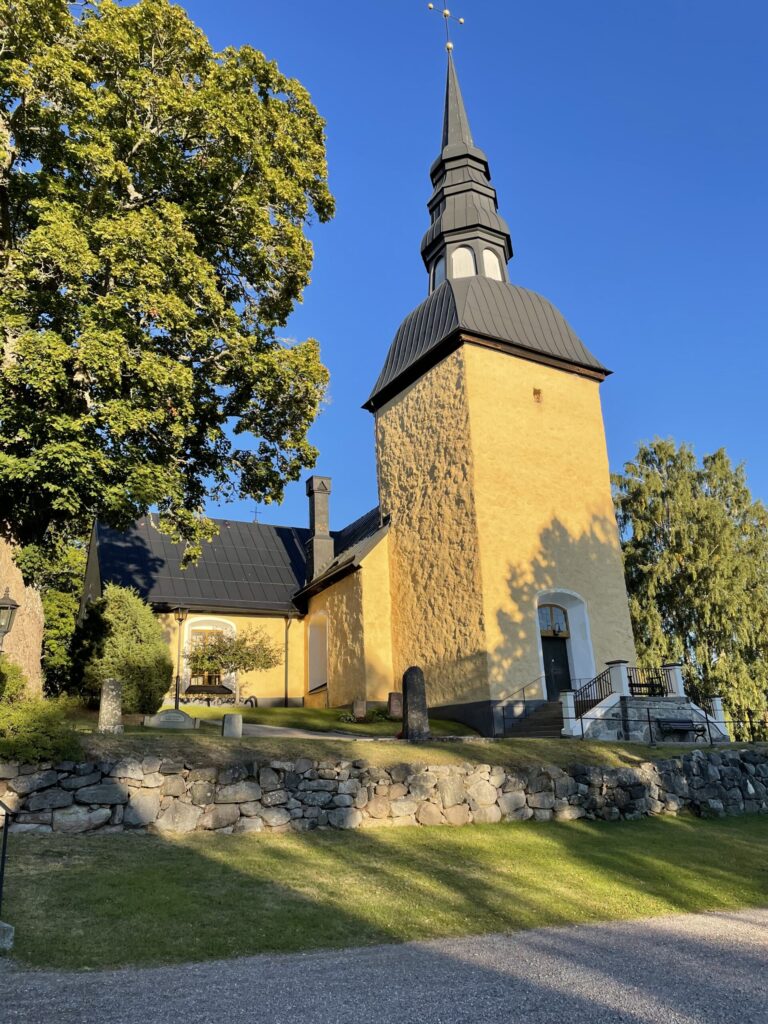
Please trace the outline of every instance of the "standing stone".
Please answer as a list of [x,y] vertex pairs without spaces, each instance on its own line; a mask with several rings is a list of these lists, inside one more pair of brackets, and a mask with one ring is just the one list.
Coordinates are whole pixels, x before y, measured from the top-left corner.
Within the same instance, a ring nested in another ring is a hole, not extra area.
[[223,715],[222,726],[222,737],[227,738],[242,738],[243,732],[243,715],[232,713]]
[[356,722],[361,722],[365,721],[367,713],[367,705],[365,700],[354,700],[352,707],[352,713]]
[[418,667],[412,666],[405,671],[403,678],[403,737],[407,740],[413,742],[422,742],[431,739],[428,715],[425,681],[422,670]]
[[122,715],[122,685],[120,681],[108,677],[102,683],[98,723],[98,732],[102,734],[119,734],[123,732]]
[[403,696],[401,692],[393,691],[388,694],[388,707],[387,711],[388,717],[393,720],[402,720],[403,716]]

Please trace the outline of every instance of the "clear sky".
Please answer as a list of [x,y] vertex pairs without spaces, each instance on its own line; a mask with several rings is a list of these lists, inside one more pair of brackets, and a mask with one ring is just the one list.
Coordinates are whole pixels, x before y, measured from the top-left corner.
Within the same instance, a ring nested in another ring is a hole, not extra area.
[[[474,137],[488,155],[501,213],[510,225],[515,255],[509,267],[512,282],[542,293],[558,307],[590,350],[615,373],[601,386],[611,466],[619,470],[641,441],[659,435],[691,442],[699,455],[724,446],[734,461],[745,461],[753,495],[768,501],[768,254],[768,2],[761,0],[466,0],[454,9],[467,23],[455,32],[455,57]],[[310,435],[321,453],[316,472],[333,477],[332,526],[337,529],[376,503],[372,417],[362,409],[400,320],[427,295],[427,279],[418,246],[427,224],[428,169],[439,150],[445,66],[441,18],[419,0],[290,0],[187,0],[184,6],[217,47],[251,43],[304,83],[327,122],[330,182],[338,203],[335,221],[311,229],[316,255],[312,284],[284,333],[291,338],[317,337],[331,374],[330,399]],[[303,482],[289,486],[284,504],[260,509],[260,521],[304,525],[307,513]],[[250,520],[254,506],[244,502],[210,509],[213,514]]]

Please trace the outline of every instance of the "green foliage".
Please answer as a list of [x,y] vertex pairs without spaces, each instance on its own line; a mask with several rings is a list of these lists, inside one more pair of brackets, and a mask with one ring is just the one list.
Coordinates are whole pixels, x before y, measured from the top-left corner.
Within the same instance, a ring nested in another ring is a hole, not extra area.
[[71,709],[70,702],[66,700],[49,700],[27,697],[28,685],[26,677],[19,666],[0,654],[0,759],[29,763],[79,757],[79,745],[67,722],[67,717]]
[[84,625],[78,636],[78,661],[82,663],[82,684],[84,693],[92,697],[99,693],[104,679],[113,678],[121,681],[123,710],[127,713],[153,714],[158,710],[171,682],[173,667],[162,628],[150,608],[135,591],[110,584],[105,589],[104,597],[90,606]]
[[47,694],[55,695],[70,691],[72,684],[72,646],[83,583],[87,554],[85,542],[65,543],[60,541],[49,546],[31,545],[16,550],[15,559],[27,582],[36,586],[41,592],[44,616],[42,663]]
[[636,459],[614,478],[616,507],[622,542],[631,613],[639,655],[645,664],[657,665],[666,660],[682,660],[688,680],[701,682],[706,693],[722,695],[732,716],[742,719],[750,712],[764,717],[768,692],[768,509],[750,496],[743,466],[733,467],[723,449],[704,457],[700,466],[691,448],[684,444],[678,448],[672,441],[657,439],[639,449]]
[[208,639],[205,645],[194,647],[185,653],[186,662],[193,676],[209,673],[233,674],[238,672],[261,671],[274,667],[282,663],[282,653],[279,647],[271,641],[263,629],[254,629],[231,635],[224,633],[215,634]]
[[76,736],[69,726],[67,719],[71,709],[71,702],[66,698],[49,699],[32,698],[9,701],[0,698],[0,758],[25,763],[67,760],[80,760],[81,752]]
[[276,337],[309,280],[313,249],[304,232],[313,215],[325,222],[333,213],[325,159],[324,125],[304,88],[250,46],[216,53],[180,7],[163,0],[142,0],[126,7],[109,0],[71,6],[63,0],[0,0],[0,376],[0,531],[31,550],[84,536],[96,516],[120,528],[156,507],[161,528],[186,543],[190,559],[215,527],[201,512],[205,497],[280,500],[285,484],[314,463],[317,454],[306,438],[328,382],[316,341],[288,344]]
[[4,655],[0,654],[0,701],[8,704],[16,702],[23,698],[28,689],[28,681],[22,669],[15,663],[11,661]]

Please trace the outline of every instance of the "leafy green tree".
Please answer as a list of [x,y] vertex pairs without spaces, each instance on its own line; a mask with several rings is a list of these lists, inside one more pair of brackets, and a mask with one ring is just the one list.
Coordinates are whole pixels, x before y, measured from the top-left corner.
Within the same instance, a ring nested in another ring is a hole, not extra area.
[[191,559],[214,528],[202,513],[204,498],[279,501],[285,484],[314,463],[317,454],[306,437],[328,381],[315,340],[289,344],[277,336],[308,281],[313,249],[304,231],[314,217],[326,222],[334,210],[327,182],[323,123],[304,88],[251,46],[217,52],[181,8],[163,0],[142,0],[127,7],[108,0],[73,6],[62,0],[0,0],[0,490],[0,532],[22,548],[53,548],[63,540],[85,537],[96,516],[119,528],[156,508],[159,527],[186,544]]
[[208,637],[206,643],[191,648],[185,654],[185,659],[192,676],[221,673],[228,675],[244,672],[267,670],[282,663],[282,653],[279,647],[272,642],[263,629],[251,629],[236,634],[218,633]]
[[92,699],[97,698],[105,679],[116,679],[122,686],[122,708],[127,713],[153,714],[158,710],[171,684],[173,665],[164,633],[152,610],[135,591],[108,583],[103,597],[90,605],[84,624],[78,634],[77,644],[83,694]]
[[33,544],[16,551],[16,561],[27,581],[35,585],[41,591],[44,615],[42,662],[46,691],[50,696],[70,692],[72,685],[72,645],[83,586],[87,552],[85,543],[60,543],[45,548]]
[[723,449],[704,457],[700,465],[689,445],[658,439],[640,448],[634,461],[625,465],[623,474],[614,477],[616,508],[622,542],[631,613],[640,660],[651,666],[670,659],[683,662],[688,682],[700,683],[708,694],[721,694],[732,717],[743,721],[748,713],[764,718],[768,693],[768,509],[750,495],[743,466],[734,467]]

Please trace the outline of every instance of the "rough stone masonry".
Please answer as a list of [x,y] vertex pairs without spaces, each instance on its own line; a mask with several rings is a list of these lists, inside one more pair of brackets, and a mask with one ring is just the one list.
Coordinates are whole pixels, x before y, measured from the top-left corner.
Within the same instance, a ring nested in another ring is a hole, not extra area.
[[118,761],[24,765],[0,763],[0,797],[16,813],[11,832],[80,834],[151,830],[162,834],[206,830],[227,833],[432,825],[462,825],[515,820],[638,819],[645,815],[691,813],[710,816],[768,812],[768,751],[746,750],[736,751],[692,751],[684,755],[621,769],[574,765],[567,771],[551,766],[511,769],[487,764],[439,765],[401,764],[385,769],[361,761],[316,761],[306,757],[293,761],[238,763],[223,768],[194,766],[157,757]]

